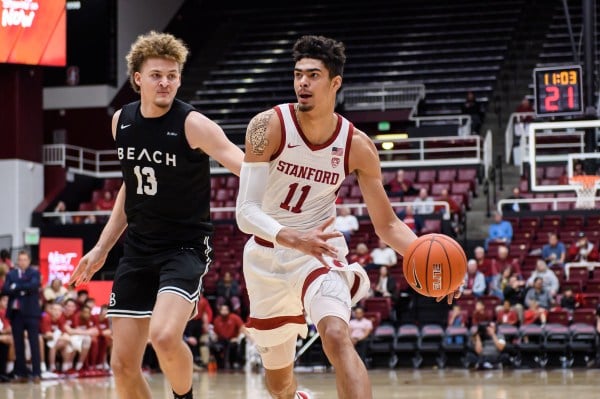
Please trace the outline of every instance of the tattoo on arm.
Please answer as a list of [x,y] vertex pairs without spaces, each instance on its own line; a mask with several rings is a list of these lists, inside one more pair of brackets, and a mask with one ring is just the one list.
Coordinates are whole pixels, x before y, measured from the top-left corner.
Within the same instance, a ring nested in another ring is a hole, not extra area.
[[269,121],[274,111],[267,111],[258,115],[252,119],[248,127],[247,134],[248,141],[251,146],[251,150],[254,155],[263,155],[264,152],[268,144],[268,140],[266,137],[266,133]]

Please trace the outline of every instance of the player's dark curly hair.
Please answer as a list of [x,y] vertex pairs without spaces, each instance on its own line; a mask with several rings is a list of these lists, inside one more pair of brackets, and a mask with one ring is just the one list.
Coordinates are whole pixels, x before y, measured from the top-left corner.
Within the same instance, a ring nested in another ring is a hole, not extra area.
[[296,62],[304,58],[311,58],[321,60],[328,69],[330,78],[343,75],[344,64],[346,60],[345,51],[345,47],[343,43],[323,36],[310,35],[306,35],[299,38],[293,46],[293,59]]

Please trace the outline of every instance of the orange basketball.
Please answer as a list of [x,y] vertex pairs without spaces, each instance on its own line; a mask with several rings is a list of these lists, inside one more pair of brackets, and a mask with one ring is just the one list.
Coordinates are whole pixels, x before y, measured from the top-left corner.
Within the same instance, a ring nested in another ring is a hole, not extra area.
[[435,297],[445,296],[459,288],[464,279],[467,269],[467,261],[465,253],[461,246],[451,237],[441,234],[427,234],[417,238],[409,247],[403,256],[403,266],[404,276],[413,289],[424,296]]

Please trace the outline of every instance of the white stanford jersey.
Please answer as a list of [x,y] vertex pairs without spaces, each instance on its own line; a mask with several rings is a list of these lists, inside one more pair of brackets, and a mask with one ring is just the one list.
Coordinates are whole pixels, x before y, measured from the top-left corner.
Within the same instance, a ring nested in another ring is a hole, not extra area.
[[335,215],[335,202],[338,189],[348,173],[348,161],[351,139],[354,129],[349,121],[337,114],[338,121],[332,137],[325,144],[317,145],[310,144],[300,127],[294,111],[294,104],[282,104],[274,108],[281,122],[281,145],[271,161],[267,188],[262,202],[264,211],[284,226],[303,231],[308,231],[318,226],[328,218]]

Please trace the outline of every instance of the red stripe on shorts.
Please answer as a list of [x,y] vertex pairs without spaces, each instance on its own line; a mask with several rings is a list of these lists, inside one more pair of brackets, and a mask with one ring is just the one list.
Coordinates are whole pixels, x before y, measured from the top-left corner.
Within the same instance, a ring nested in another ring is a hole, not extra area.
[[258,330],[269,330],[277,328],[282,326],[286,324],[304,324],[306,323],[304,315],[299,315],[295,316],[280,316],[269,318],[262,319],[250,317],[246,325],[249,328],[254,328]]

